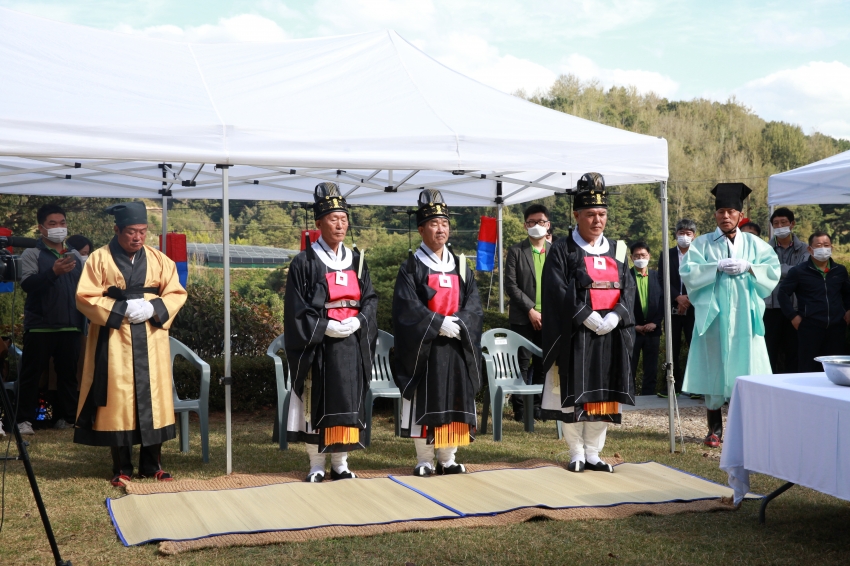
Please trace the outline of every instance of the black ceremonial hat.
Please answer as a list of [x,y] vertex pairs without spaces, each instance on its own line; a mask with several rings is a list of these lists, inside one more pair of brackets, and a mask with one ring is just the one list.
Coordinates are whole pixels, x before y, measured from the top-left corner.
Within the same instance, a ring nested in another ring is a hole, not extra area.
[[591,172],[583,175],[578,181],[574,200],[574,210],[579,210],[589,208],[608,208],[608,194],[603,176],[599,173]]
[[743,183],[719,183],[710,191],[715,197],[715,210],[726,208],[730,208],[739,211],[743,211],[743,201],[753,191]]
[[426,189],[421,191],[418,200],[418,208],[416,214],[417,226],[421,225],[425,222],[433,218],[444,218],[449,219],[449,210],[439,190],[431,189]]
[[115,223],[120,229],[129,226],[143,224],[148,224],[146,207],[144,203],[140,201],[132,201],[130,202],[116,204],[106,208],[105,212],[115,217]]
[[313,206],[314,216],[316,220],[332,212],[345,212],[347,215],[349,206],[344,198],[342,197],[336,184],[332,182],[323,182],[316,186],[314,192],[314,202]]

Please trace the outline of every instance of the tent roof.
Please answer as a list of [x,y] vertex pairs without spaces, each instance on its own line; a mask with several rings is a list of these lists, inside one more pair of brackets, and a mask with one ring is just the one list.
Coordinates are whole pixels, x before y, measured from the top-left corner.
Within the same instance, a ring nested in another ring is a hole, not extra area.
[[799,204],[850,204],[850,150],[799,168],[770,176],[768,183],[768,204],[772,206],[776,205]]
[[[384,189],[417,171],[402,188],[412,190],[442,181],[453,181],[460,193],[494,202],[496,173],[520,181],[535,181],[548,174],[540,185],[515,184],[503,190],[517,202],[539,198],[571,186],[587,171],[600,171],[609,185],[661,181],[668,177],[666,140],[613,128],[548,109],[484,85],[438,63],[391,30],[328,38],[262,43],[192,44],[160,40],[59,23],[0,8],[0,157],[63,159],[67,163],[122,169],[152,168],[162,161],[192,173],[203,163],[254,166],[243,171],[231,170],[231,176],[262,174],[280,184],[290,169],[319,169],[324,176],[345,169],[354,180],[371,176],[383,186],[360,185],[352,196],[372,205],[412,201],[415,197],[398,198]],[[0,192],[129,197],[160,188],[156,182],[137,176],[127,187],[91,182],[109,173],[77,169],[73,174],[89,173],[86,183],[55,168],[50,174],[14,174],[14,167],[32,168],[62,165],[56,162],[36,163],[0,158]],[[290,191],[269,186],[235,186],[231,198],[290,200],[309,200],[315,176]],[[210,182],[209,191],[173,189],[177,198],[216,198]],[[149,170],[145,176],[162,176]]]

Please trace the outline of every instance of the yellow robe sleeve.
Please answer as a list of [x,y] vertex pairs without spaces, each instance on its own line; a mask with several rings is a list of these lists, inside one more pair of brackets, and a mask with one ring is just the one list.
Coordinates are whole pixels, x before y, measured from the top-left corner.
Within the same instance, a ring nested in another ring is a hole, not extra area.
[[125,287],[123,277],[111,258],[110,250],[106,246],[93,252],[85,263],[77,289],[76,302],[78,310],[94,324],[111,328],[119,328],[124,318],[127,306],[125,301],[117,301],[112,298],[104,296],[104,290],[113,285]]
[[155,317],[150,319],[150,323],[154,326],[168,330],[172,324],[178,312],[187,300],[187,292],[180,283],[175,263],[170,258],[155,250],[148,249],[149,274],[153,265],[154,258],[159,264],[159,270],[160,276],[158,281],[154,280],[152,286],[158,286],[160,290],[159,296],[149,298],[154,308]]

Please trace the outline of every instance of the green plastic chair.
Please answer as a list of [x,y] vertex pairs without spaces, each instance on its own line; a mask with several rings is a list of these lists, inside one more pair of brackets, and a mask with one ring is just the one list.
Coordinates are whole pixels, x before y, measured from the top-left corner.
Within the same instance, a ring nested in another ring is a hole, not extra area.
[[[202,452],[202,459],[204,463],[209,463],[209,404],[210,366],[194,352],[175,338],[169,337],[172,368],[173,399],[175,413],[180,416],[179,429],[180,444],[182,453],[189,453],[189,412],[194,412],[199,415]],[[173,377],[173,368],[174,360],[177,356],[181,356],[193,366],[200,371],[200,395],[198,399],[179,399]]]
[[373,363],[372,377],[369,390],[366,397],[366,418],[365,445],[369,447],[371,440],[372,418],[372,407],[374,398],[381,397],[394,399],[395,427],[395,436],[401,436],[401,391],[396,386],[392,374],[389,355],[391,350],[394,346],[394,336],[379,329]]
[[[525,348],[537,356],[542,356],[542,350],[518,334],[506,329],[491,329],[482,336],[481,345],[487,352],[483,353],[488,381],[489,394],[484,396],[480,434],[487,434],[487,414],[492,408],[493,438],[496,442],[502,441],[502,422],[505,394],[522,395],[524,403],[524,423],[526,432],[534,432],[533,403],[533,395],[542,393],[543,385],[527,385],[520,374],[517,356],[517,352],[520,347]],[[560,438],[560,428],[556,422]]]
[[277,354],[279,351],[284,349],[284,334],[282,333],[276,337],[268,347],[266,355],[273,359],[275,371],[277,394],[277,402],[274,429],[272,436],[272,442],[278,442],[280,451],[288,449],[287,432],[287,420],[288,416],[291,392],[291,386],[288,382],[287,376],[288,372],[288,368]]

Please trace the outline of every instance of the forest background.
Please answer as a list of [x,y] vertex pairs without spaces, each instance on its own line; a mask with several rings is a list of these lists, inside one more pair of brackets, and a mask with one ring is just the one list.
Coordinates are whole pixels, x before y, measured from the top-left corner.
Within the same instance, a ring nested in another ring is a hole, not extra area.
[[[668,183],[671,229],[678,218],[694,218],[701,234],[714,228],[711,188],[721,181],[744,182],[754,190],[745,206],[745,214],[768,232],[767,178],[772,174],[792,169],[850,149],[850,142],[814,132],[807,134],[798,126],[781,122],[767,122],[733,98],[723,103],[702,99],[675,101],[621,87],[605,89],[596,82],[583,82],[571,75],[560,76],[547,92],[514,94],[537,104],[589,120],[638,133],[663,137],[668,141],[670,178]],[[243,374],[260,373],[266,346],[281,330],[286,269],[234,269],[234,354],[245,357]],[[366,206],[353,208],[351,238],[365,253],[380,300],[379,327],[391,332],[389,316],[396,272],[408,251],[408,217],[388,207]],[[193,265],[189,280],[190,301],[178,317],[172,334],[210,361],[220,359],[222,344],[221,271]],[[101,211],[116,200],[0,195],[0,224],[20,236],[36,235],[36,209],[46,202],[55,202],[67,210],[69,234],[82,233],[100,247],[112,237],[112,220]],[[298,249],[300,232],[308,221],[296,202],[231,201],[231,243]],[[633,185],[613,189],[620,194],[611,198],[606,236],[630,243],[641,239],[649,244],[655,266],[661,250],[661,217],[657,185]],[[168,230],[185,233],[189,242],[220,243],[222,212],[220,200],[170,200]],[[840,262],[850,251],[850,206],[792,206],[797,218],[796,234],[803,240],[817,228],[834,234]],[[496,216],[496,208],[452,207],[452,242],[454,252],[474,255],[480,215]],[[476,274],[484,303],[490,302],[485,327],[507,326],[506,318],[498,314],[497,282],[491,284],[491,273]],[[504,242],[506,247],[526,238],[521,212],[529,203],[504,207]],[[540,201],[550,208],[555,238],[566,234],[570,224],[570,199],[554,195]],[[0,329],[7,335],[12,318],[12,294],[0,296]],[[158,245],[159,215],[151,213],[148,244]],[[15,317],[16,336],[21,337],[22,301],[18,295]],[[414,227],[411,245],[418,246],[419,239]],[[149,207],[161,207],[161,201],[149,201]],[[240,364],[234,362],[234,375]]]

